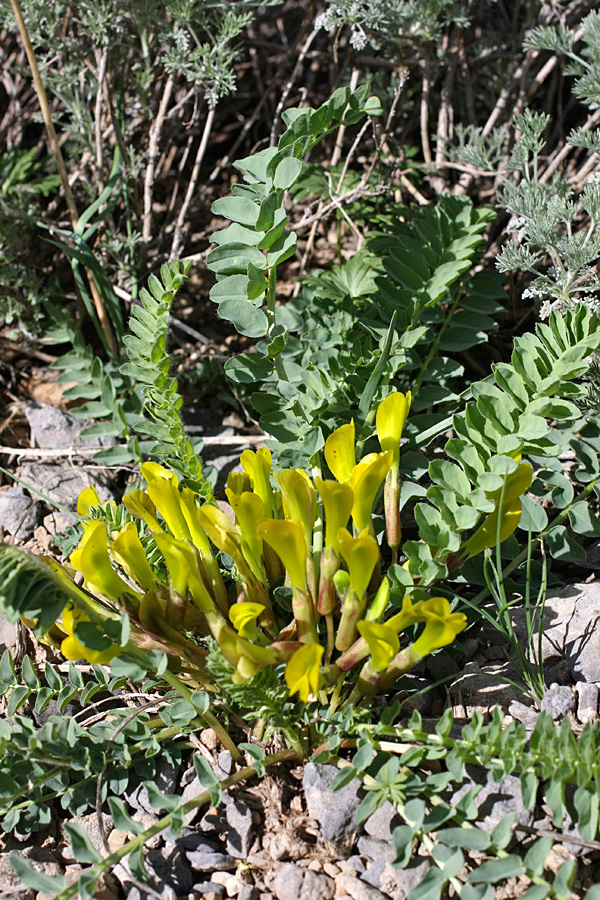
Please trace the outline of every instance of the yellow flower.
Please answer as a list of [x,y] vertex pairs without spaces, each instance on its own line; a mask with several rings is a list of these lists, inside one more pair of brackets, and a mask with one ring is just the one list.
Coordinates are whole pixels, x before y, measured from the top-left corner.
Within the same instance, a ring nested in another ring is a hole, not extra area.
[[290,696],[298,692],[300,701],[305,703],[317,694],[319,687],[319,671],[324,649],[320,644],[311,642],[305,644],[295,652],[287,664],[285,672],[285,679],[290,691]]
[[156,516],[156,508],[147,493],[138,489],[134,489],[122,497],[122,503],[131,515],[137,518],[141,518],[148,526],[152,532],[163,530]]
[[128,522],[113,542],[108,552],[115,562],[122,566],[130,577],[140,585],[147,592],[155,586],[155,579],[144,549],[140,540],[134,522]]
[[442,647],[446,646],[454,640],[457,634],[464,630],[467,624],[467,617],[461,613],[451,613],[449,601],[443,597],[435,597],[417,604],[425,619],[425,626],[420,636],[411,646],[411,657],[419,659]]
[[84,488],[79,495],[77,505],[77,513],[80,518],[89,515],[89,508],[93,506],[98,506],[101,502],[96,489],[93,485],[92,487]]
[[83,574],[87,588],[93,592],[98,593],[111,600],[118,600],[124,591],[133,592],[131,587],[122,579],[112,567],[108,552],[108,538],[105,525],[102,521],[96,520],[91,522],[86,529],[78,547],[70,556],[70,560],[75,569]]
[[240,457],[240,462],[244,470],[250,479],[254,493],[258,495],[263,502],[266,517],[274,517],[276,510],[274,497],[270,482],[271,462],[271,452],[266,448],[262,448],[255,452],[248,449],[243,451]]
[[350,589],[360,598],[365,594],[377,562],[379,558],[379,549],[377,543],[367,530],[363,530],[355,539],[345,528],[338,530],[337,548],[347,565],[350,578]]
[[241,547],[243,555],[250,566],[256,578],[264,581],[264,574],[261,563],[263,552],[263,543],[256,529],[256,523],[265,516],[264,504],[258,495],[248,491],[244,492],[240,495],[234,494],[230,489],[226,489],[226,494],[230,504],[235,513],[237,526],[241,535]]
[[398,638],[394,630],[387,625],[362,620],[357,625],[358,631],[367,642],[371,656],[372,667],[378,672],[384,671],[399,651],[400,647]]
[[308,477],[302,470],[284,469],[276,477],[283,495],[283,506],[285,518],[301,522],[304,528],[307,547],[311,547],[313,529],[316,517],[317,507],[316,492]]
[[504,486],[499,488],[495,491],[487,493],[488,498],[498,503],[505,505],[523,495],[530,487],[533,477],[533,468],[528,462],[521,462],[513,472],[506,476]]
[[324,449],[325,458],[330,470],[339,483],[344,483],[348,482],[356,464],[355,447],[355,432],[354,419],[348,424],[342,425],[327,438]]
[[257,532],[262,538],[278,555],[289,576],[292,587],[303,594],[307,588],[307,547],[303,528],[300,522],[293,520],[268,519],[264,518],[257,523]]
[[215,608],[213,601],[204,584],[194,549],[187,542],[178,540],[171,535],[157,532],[154,537],[157,545],[166,563],[171,584],[174,591],[184,598],[189,591],[197,607],[204,613],[213,612]]
[[253,640],[257,633],[257,620],[265,610],[264,605],[252,602],[240,602],[232,605],[229,611],[229,617],[234,627],[241,637]]
[[229,472],[227,479],[227,489],[236,495],[240,495],[243,493],[251,490],[251,482],[249,477],[246,472]]
[[154,463],[144,463],[141,468],[144,476],[148,480],[147,491],[148,495],[162,516],[170,533],[178,540],[191,540],[191,534],[182,509],[181,496],[176,475],[168,471],[158,464]]
[[353,504],[353,494],[351,489],[348,485],[332,481],[325,481],[317,475],[315,482],[323,504],[325,519],[325,546],[334,547],[337,543],[337,538],[340,528],[345,528],[351,513]]
[[[121,652],[121,648],[115,645],[106,638],[107,646],[104,650],[93,650],[83,646],[75,636],[75,629],[80,623],[91,622],[84,612],[68,604],[62,611],[62,626],[67,636],[61,643],[61,652],[66,660],[76,660],[83,659],[92,664],[107,664]],[[103,638],[100,632],[98,631],[99,637]]]
[[[469,558],[477,555],[486,549],[495,547],[499,536],[500,543],[504,542],[515,530],[521,518],[522,506],[520,498],[516,498],[504,504],[501,508],[497,508],[487,516],[482,524],[477,530],[466,542],[461,550],[461,557]],[[500,516],[500,528],[498,536],[498,520]]]
[[377,493],[387,474],[392,463],[393,455],[391,449],[379,454],[375,453],[369,454],[356,465],[350,476],[349,485],[353,492],[354,500],[352,510],[352,516],[355,527],[359,532],[370,526],[372,509]]
[[399,392],[394,392],[387,395],[378,407],[376,415],[376,429],[382,451],[393,450],[393,466],[397,467],[399,462],[400,442],[403,429],[411,404],[411,394],[409,390],[406,395]]

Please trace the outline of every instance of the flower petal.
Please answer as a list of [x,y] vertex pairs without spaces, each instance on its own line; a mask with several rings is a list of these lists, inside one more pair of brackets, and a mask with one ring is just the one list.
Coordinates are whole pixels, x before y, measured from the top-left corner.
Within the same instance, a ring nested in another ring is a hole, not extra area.
[[285,672],[285,679],[290,691],[290,696],[298,692],[300,701],[305,703],[313,696],[317,694],[319,686],[319,672],[321,660],[325,649],[319,644],[310,642],[305,644],[295,652],[287,664]]
[[386,450],[385,452],[369,454],[360,461],[353,470],[349,482],[354,498],[352,513],[353,522],[357,530],[362,531],[370,525],[373,505],[378,491],[386,476],[392,464],[393,454],[391,450]]
[[91,522],[86,529],[78,547],[70,556],[70,562],[75,568],[84,575],[86,585],[89,589],[102,595],[112,600],[117,600],[124,591],[132,591],[131,587],[122,579],[113,568],[108,553],[108,538],[104,522],[97,520]]
[[409,390],[406,395],[399,392],[394,392],[387,395],[378,407],[376,415],[376,429],[382,451],[393,450],[393,464],[398,466],[400,442],[403,429],[411,404],[411,394]]
[[302,592],[306,592],[307,582],[307,547],[303,528],[300,522],[293,520],[270,519],[264,518],[257,523],[257,532],[263,539],[278,555],[290,578],[292,587]]
[[315,482],[323,504],[325,519],[325,546],[330,547],[335,546],[337,542],[337,536],[340,528],[345,528],[351,513],[353,504],[353,494],[349,485],[323,479],[317,476]]
[[360,598],[365,594],[376,564],[379,558],[379,548],[374,538],[369,533],[364,529],[356,539],[343,527],[338,531],[337,548],[347,565],[349,573],[351,590]]
[[386,625],[374,622],[363,621],[357,623],[357,629],[368,645],[371,656],[371,662],[374,669],[378,672],[384,671],[399,651],[400,647],[399,640],[394,630]]
[[348,424],[342,425],[331,434],[325,442],[324,453],[327,464],[334,477],[341,483],[348,482],[356,464],[355,445],[355,432],[354,419]]

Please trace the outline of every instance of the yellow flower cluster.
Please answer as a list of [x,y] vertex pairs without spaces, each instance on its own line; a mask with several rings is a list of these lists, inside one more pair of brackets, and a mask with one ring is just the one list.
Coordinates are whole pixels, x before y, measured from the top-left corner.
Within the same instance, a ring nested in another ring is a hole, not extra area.
[[[373,506],[383,485],[387,542],[395,557],[400,542],[400,447],[403,428],[410,408],[410,393],[392,392],[378,405],[375,427],[381,448],[357,461],[354,422],[341,426],[325,441],[324,458],[335,480],[311,479],[302,471],[287,469],[272,477],[270,450],[244,451],[241,456],[242,472],[230,474],[226,492],[231,514],[212,504],[199,505],[199,497],[160,464],[148,462],[141,466],[147,490],[132,490],[122,501],[134,520],[109,535],[104,521],[85,516],[100,501],[92,488],[82,493],[79,508],[85,529],[81,544],[71,557],[72,566],[83,575],[86,589],[130,613],[133,639],[141,646],[158,646],[200,672],[203,657],[196,638],[212,634],[242,682],[265,666],[286,663],[285,677],[291,693],[306,701],[332,686],[344,672],[363,662],[359,683],[367,694],[397,677],[425,655],[452,642],[467,623],[463,613],[452,613],[447,598],[431,597],[414,602],[405,596],[402,609],[384,621],[390,593],[390,579],[381,573],[381,553],[372,524]],[[495,510],[460,550],[463,560],[494,544],[499,529],[503,540],[517,525],[521,494],[532,479],[524,463],[508,478]],[[63,651],[68,658],[84,657],[92,661],[107,661],[119,650],[90,651],[74,636],[78,615],[68,610],[63,615]],[[281,623],[272,606],[272,588],[284,580],[292,594],[292,618]],[[416,623],[423,626],[418,638],[401,649],[399,634]],[[232,559],[232,576],[226,585],[218,560],[218,552]],[[161,554],[158,568],[151,567],[145,545],[149,538]]]

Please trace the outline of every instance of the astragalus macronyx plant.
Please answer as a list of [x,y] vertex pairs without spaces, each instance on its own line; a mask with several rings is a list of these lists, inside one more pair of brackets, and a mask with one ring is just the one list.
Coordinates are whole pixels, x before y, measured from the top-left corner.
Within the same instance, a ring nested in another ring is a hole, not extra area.
[[[99,620],[90,621],[89,605],[113,618],[124,611],[130,619],[129,643],[143,650],[163,651],[169,659],[169,670],[191,686],[219,687],[208,683],[202,639],[211,636],[235,671],[235,681],[245,682],[266,666],[285,666],[285,679],[291,694],[306,702],[316,697],[323,703],[358,702],[389,686],[431,652],[451,643],[468,622],[414,567],[410,554],[401,567],[396,562],[400,542],[400,444],[411,395],[392,391],[378,405],[375,422],[380,449],[357,460],[354,423],[343,424],[327,438],[324,459],[335,480],[307,476],[303,470],[284,469],[272,476],[270,450],[244,451],[241,456],[242,472],[230,474],[226,491],[229,510],[205,502],[171,472],[153,461],[141,465],[147,489],[134,489],[123,498],[123,507],[107,517],[93,488],[82,492],[78,506],[85,532],[78,548],[70,555],[70,576],[83,575],[83,588],[75,588],[52,634],[66,658],[107,664],[126,651],[98,630]],[[531,465],[515,461],[509,473],[487,495],[482,491],[483,522],[465,541],[427,548],[430,558],[451,569],[512,533],[521,517],[520,495],[528,489],[532,475]],[[383,494],[385,526],[380,546],[372,517],[379,494]],[[350,677],[344,692],[346,673],[358,669],[358,678]],[[79,605],[76,592],[87,596]]]

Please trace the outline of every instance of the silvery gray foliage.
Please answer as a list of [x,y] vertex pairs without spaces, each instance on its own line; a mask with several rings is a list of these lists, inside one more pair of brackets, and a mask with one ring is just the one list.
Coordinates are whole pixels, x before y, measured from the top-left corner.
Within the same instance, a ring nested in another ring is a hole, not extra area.
[[333,28],[339,29],[346,25],[351,28],[350,41],[355,50],[377,47],[383,43],[398,42],[404,38],[426,42],[433,41],[439,37],[440,29],[450,18],[457,25],[465,25],[469,23],[466,17],[457,15],[456,10],[452,10],[454,0],[329,0],[327,8],[317,16],[314,27],[329,30]]

